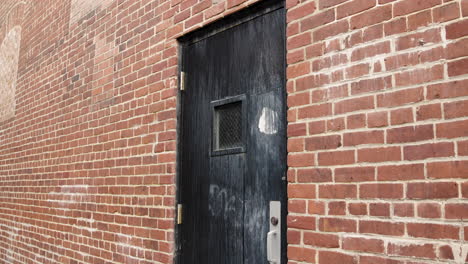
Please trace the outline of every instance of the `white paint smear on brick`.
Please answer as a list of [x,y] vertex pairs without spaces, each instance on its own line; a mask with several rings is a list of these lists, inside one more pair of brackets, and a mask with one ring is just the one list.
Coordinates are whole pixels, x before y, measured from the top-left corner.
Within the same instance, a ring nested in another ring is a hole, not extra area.
[[71,2],[70,13],[70,25],[75,23],[77,22],[82,18],[94,10],[100,7],[105,8],[111,4],[113,0],[72,0]]
[[2,42],[0,48],[0,121],[6,120],[14,116],[15,112],[16,104],[15,96],[16,92],[17,77],[19,54],[21,38],[21,26],[17,26],[11,29]]

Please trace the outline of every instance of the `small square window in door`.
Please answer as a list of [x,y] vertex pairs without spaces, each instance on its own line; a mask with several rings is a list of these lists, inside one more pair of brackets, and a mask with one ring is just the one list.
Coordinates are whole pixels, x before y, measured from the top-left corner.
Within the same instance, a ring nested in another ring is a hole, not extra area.
[[245,104],[245,95],[233,97],[212,102],[212,156],[221,155],[234,154],[244,152],[244,148],[245,110],[244,112]]

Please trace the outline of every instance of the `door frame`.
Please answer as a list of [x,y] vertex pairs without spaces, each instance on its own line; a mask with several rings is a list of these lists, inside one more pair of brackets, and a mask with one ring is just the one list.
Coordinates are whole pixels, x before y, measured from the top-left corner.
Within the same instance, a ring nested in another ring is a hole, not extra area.
[[[184,69],[185,47],[216,34],[252,20],[258,17],[282,8],[284,8],[284,25],[283,30],[284,52],[284,60],[283,65],[285,74],[287,65],[286,56],[287,52],[286,37],[286,13],[285,0],[262,0],[238,11],[234,13],[230,14],[203,27],[177,38],[178,46],[178,83],[177,104],[176,109],[177,113],[176,140],[177,144],[176,149],[176,201],[174,209],[174,254],[173,263],[178,264],[183,264],[180,259],[182,247],[182,234],[178,222],[178,205],[181,201],[181,194],[184,190],[181,178],[181,158],[183,131],[183,111],[185,96],[185,91],[181,89],[181,85],[185,85],[181,77]],[[285,168],[283,184],[281,187],[281,230],[281,264],[287,264],[287,222],[288,206],[287,183],[287,173],[288,167]],[[283,87],[284,113],[287,114],[287,97],[286,84],[287,80],[285,75]],[[287,161],[287,150],[283,159],[286,164]],[[284,139],[284,143],[287,144],[287,132]],[[183,87],[188,90],[191,88]],[[287,117],[284,121],[287,122]]]

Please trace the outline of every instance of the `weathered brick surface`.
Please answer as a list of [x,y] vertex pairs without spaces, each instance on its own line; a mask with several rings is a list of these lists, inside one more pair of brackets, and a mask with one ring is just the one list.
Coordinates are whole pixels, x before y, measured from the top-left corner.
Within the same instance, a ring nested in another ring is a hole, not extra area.
[[[3,0],[0,7],[0,263],[172,263],[174,247],[177,64],[178,60],[177,37],[245,7],[258,0],[65,0],[23,1]],[[468,1],[462,0],[287,0],[288,186],[288,263],[399,263],[463,263],[460,247],[468,247],[468,173],[467,169],[468,143]]]
[[[310,73],[288,79],[288,92],[291,99],[300,93],[308,98],[289,106],[289,128],[296,132],[299,125],[309,128],[289,136],[289,141],[304,140],[310,146],[289,152],[290,156],[310,154],[314,159],[312,168],[331,170],[332,181],[313,183],[317,186],[318,196],[312,199],[298,199],[323,203],[327,210],[315,215],[318,222],[317,230],[288,229],[302,233],[305,240],[292,243],[296,247],[310,248],[316,251],[316,258],[308,263],[444,263],[449,259],[457,263],[464,263],[458,250],[452,243],[468,248],[464,240],[467,221],[468,169],[466,165],[468,126],[466,105],[468,69],[467,1],[420,0],[333,0],[317,0],[317,9],[303,18],[288,23],[289,29],[299,26],[297,30],[288,32],[288,39],[311,35],[311,40],[290,48],[287,54],[306,54],[288,62],[290,68],[311,61]],[[288,176],[290,184],[309,184],[298,180],[299,171],[304,170],[290,165]],[[313,1],[290,1],[290,10],[297,12],[306,4]],[[344,92],[331,92],[336,87],[343,87]],[[308,215],[290,211],[291,215]],[[337,235],[339,247],[334,243]]]

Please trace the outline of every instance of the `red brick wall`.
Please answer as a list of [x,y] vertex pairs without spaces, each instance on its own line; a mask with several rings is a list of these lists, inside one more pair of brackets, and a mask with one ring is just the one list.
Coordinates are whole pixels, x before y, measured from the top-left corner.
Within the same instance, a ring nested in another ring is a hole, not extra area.
[[[468,4],[466,0],[287,0],[288,16],[288,120],[289,178],[288,255],[291,263],[438,263],[460,258],[468,248],[468,102]],[[174,240],[177,66],[177,37],[255,2],[242,0],[108,0],[100,2],[85,0],[29,0],[21,3],[21,10],[16,7],[17,0],[6,0],[0,3],[0,44],[15,25],[22,28],[16,83],[14,116],[0,121],[0,263],[172,263]]]
[[468,249],[468,56],[468,1],[416,0],[326,0],[308,1],[288,0],[288,86],[289,180],[288,255],[291,263],[440,263],[456,259],[460,264]]

